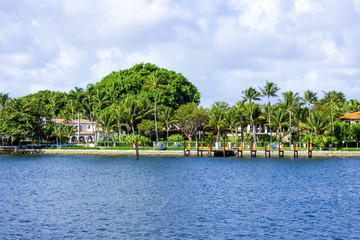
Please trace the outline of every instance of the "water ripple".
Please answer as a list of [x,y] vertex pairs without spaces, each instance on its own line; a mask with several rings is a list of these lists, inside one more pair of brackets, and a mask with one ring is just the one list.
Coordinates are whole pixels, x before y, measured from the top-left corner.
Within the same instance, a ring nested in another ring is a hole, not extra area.
[[360,239],[360,161],[356,159],[287,159],[250,159],[143,157],[138,162],[131,157],[87,156],[14,156],[0,155],[0,189],[2,193],[0,200],[0,239],[250,239]]

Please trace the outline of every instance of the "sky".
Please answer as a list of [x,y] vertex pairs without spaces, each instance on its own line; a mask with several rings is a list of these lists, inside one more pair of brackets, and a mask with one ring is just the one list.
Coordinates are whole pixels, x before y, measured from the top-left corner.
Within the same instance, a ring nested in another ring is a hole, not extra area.
[[149,62],[156,65],[182,74],[197,87],[201,95],[201,106],[209,107],[214,101],[224,101],[233,104],[242,99],[242,91],[251,86],[256,88],[264,85],[268,81],[277,83],[282,92],[292,90],[302,95],[308,89],[317,92],[319,97],[323,97],[323,91],[342,91],[348,99],[359,99],[360,87],[360,0],[182,0],[53,0],[49,1],[37,0],[0,0],[0,92],[9,93],[11,97],[19,97],[42,90],[68,91],[76,86],[85,88],[88,83],[96,83],[111,72],[129,68],[136,64]]

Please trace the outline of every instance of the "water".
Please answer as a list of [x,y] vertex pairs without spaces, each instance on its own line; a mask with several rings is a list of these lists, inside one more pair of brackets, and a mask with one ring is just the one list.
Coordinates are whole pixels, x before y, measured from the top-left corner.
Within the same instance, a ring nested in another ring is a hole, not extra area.
[[141,157],[140,161],[134,161],[135,157],[91,156],[18,156],[0,155],[0,239],[360,239],[360,160],[340,158],[328,159],[245,159],[221,158]]

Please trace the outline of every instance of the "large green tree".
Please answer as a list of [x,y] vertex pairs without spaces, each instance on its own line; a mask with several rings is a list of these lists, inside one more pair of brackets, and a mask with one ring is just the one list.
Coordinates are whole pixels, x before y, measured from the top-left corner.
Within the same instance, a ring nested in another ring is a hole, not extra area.
[[182,74],[162,68],[150,63],[140,63],[129,69],[112,72],[95,85],[95,88],[104,89],[112,102],[126,98],[126,96],[136,96],[136,98],[145,98],[154,101],[154,89],[146,89],[142,87],[148,79],[148,76],[155,72],[161,75],[167,83],[167,87],[164,89],[157,89],[157,103],[177,109],[180,105],[192,102],[199,103],[200,99],[200,94],[195,86],[185,78]]
[[175,115],[175,119],[177,120],[178,125],[180,129],[189,139],[191,142],[194,135],[201,127],[205,125],[208,119],[208,116],[206,112],[202,107],[198,108],[196,103],[189,103],[187,104],[181,105],[177,110]]

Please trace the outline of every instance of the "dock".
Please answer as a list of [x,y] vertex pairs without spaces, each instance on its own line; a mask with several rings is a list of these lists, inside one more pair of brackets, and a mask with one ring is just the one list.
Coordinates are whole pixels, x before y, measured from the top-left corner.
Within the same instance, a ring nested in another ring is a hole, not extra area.
[[257,149],[257,144],[251,143],[247,150],[245,150],[243,144],[237,143],[233,147],[231,143],[226,144],[225,142],[221,143],[217,143],[216,142],[217,146],[213,146],[211,142],[206,145],[197,141],[196,142],[184,141],[184,156],[187,157],[193,156],[193,154],[190,154],[195,152],[197,157],[205,157],[203,156],[212,157],[234,157],[241,158],[245,156],[250,156],[251,158],[262,157],[268,158],[273,157],[277,157],[281,158],[288,157],[298,158],[299,156],[304,157],[312,158],[312,145],[308,142],[308,149],[300,151],[297,143],[293,142],[293,149],[289,151],[284,151],[284,143],[278,144],[278,149],[271,149],[269,144],[264,143],[264,150]]

